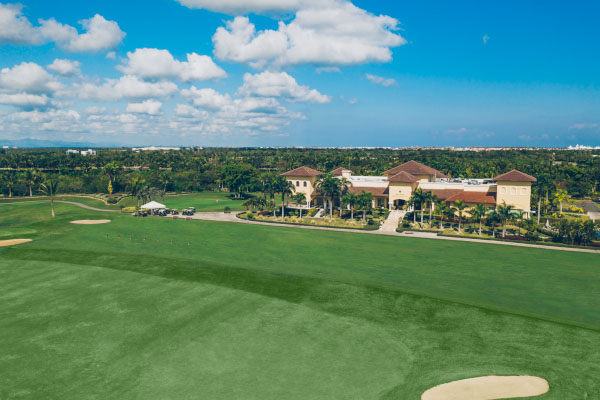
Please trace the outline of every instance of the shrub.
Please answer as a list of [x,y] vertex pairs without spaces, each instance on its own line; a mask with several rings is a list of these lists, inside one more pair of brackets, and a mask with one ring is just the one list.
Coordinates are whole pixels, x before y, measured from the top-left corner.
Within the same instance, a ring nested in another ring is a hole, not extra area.
[[403,221],[402,226],[404,228],[410,228],[411,226],[411,224],[407,221]]
[[122,212],[127,213],[132,213],[136,211],[136,207],[132,206],[133,207],[123,207],[121,210]]
[[254,219],[254,215],[252,211],[251,213],[250,211],[246,213],[246,217],[247,215],[248,220],[252,220]]
[[118,199],[113,197],[111,197],[107,199],[107,203],[110,204],[116,204],[118,201]]
[[229,206],[225,206],[227,207],[224,207],[224,213],[231,213],[231,208]]

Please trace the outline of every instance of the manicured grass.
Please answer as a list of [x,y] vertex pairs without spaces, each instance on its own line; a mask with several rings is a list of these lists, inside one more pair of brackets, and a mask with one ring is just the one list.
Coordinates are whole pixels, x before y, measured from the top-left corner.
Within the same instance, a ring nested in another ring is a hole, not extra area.
[[[222,192],[201,192],[192,194],[169,196],[155,200],[170,208],[174,208],[180,210],[191,207],[195,207],[197,211],[223,211],[225,207],[229,207],[235,211],[246,210],[242,205],[244,201],[240,199],[234,199],[230,197],[230,193]],[[122,200],[119,204],[126,206],[135,206],[138,201],[132,198],[128,198]]]
[[[83,210],[67,205],[57,205],[58,218],[48,221],[49,205],[35,203],[0,206],[0,226],[35,230],[33,243],[0,249],[0,306],[3,328],[0,343],[0,398],[104,398],[151,399],[180,398],[241,399],[417,399],[426,388],[452,380],[490,374],[532,374],[548,379],[551,391],[539,399],[590,399],[600,397],[600,312],[597,306],[600,272],[598,255],[478,244],[228,223],[145,218]],[[114,219],[108,225],[78,226],[67,223],[81,217]]]

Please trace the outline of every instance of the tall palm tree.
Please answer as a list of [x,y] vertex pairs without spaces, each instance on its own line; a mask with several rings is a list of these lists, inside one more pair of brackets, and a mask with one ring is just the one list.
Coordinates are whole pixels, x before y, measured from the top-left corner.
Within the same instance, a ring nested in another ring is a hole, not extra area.
[[330,219],[334,218],[333,217],[333,200],[340,192],[340,181],[330,173],[320,175],[315,184],[315,189],[324,196],[328,198],[329,203],[330,215]]
[[282,203],[281,206],[282,216],[281,214],[282,221],[284,220],[285,210],[285,199],[286,195],[292,195],[294,190],[294,185],[284,177],[280,176],[275,179],[274,184],[274,189],[276,192],[281,194],[281,199]]
[[9,198],[12,198],[12,189],[17,181],[17,177],[15,172],[11,170],[7,171],[5,171],[2,175],[2,180],[4,184],[7,188],[8,190]]
[[407,202],[407,207],[412,208],[413,220],[413,225],[416,225],[416,213],[415,206],[417,202],[415,197],[413,193]]
[[349,188],[350,186],[351,188],[352,184],[346,177],[342,177],[338,179],[339,190],[339,194],[340,198],[339,197],[340,205],[339,212],[340,218],[342,215],[342,199],[345,194],[348,193]]
[[499,213],[495,210],[491,210],[487,215],[487,223],[489,223],[491,227],[492,231],[492,237],[495,238],[495,231],[496,225],[501,219]]
[[557,190],[554,196],[554,200],[559,204],[560,210],[561,215],[563,211],[563,202],[568,199],[568,194],[566,190],[558,189]]
[[423,192],[423,190],[419,188],[413,192],[413,196],[415,199],[415,203],[419,204],[420,210],[420,219],[421,229],[423,229],[423,220],[424,206],[428,200],[428,192]]
[[51,207],[51,215],[54,219],[55,216],[54,203],[54,197],[56,193],[59,186],[59,182],[57,178],[53,177],[47,177],[45,181],[40,185],[40,189],[45,195],[50,197]]
[[467,206],[465,202],[461,200],[456,200],[454,203],[454,207],[456,210],[458,214],[458,231],[460,234],[461,230],[461,224],[463,215],[463,211],[467,208]]
[[506,202],[504,202],[498,206],[497,209],[498,216],[502,224],[502,237],[504,238],[506,235],[506,224],[512,217],[512,213],[515,207],[511,205],[507,205]]
[[342,204],[349,207],[351,212],[351,220],[354,221],[354,209],[356,205],[358,200],[357,196],[353,193],[351,192],[347,192],[342,198]]
[[430,226],[433,226],[432,219],[432,217],[434,206],[437,202],[438,198],[433,192],[426,192],[426,197],[427,201],[429,204],[429,222]]
[[358,205],[362,212],[362,220],[364,225],[366,221],[366,212],[370,210],[372,207],[373,196],[371,192],[367,192],[363,190],[362,190],[358,196]]
[[443,231],[443,218],[445,215],[448,208],[448,207],[444,201],[438,201],[436,204],[435,211],[436,209],[436,214],[440,216],[440,220],[439,229]]
[[448,218],[450,222],[450,229],[453,229],[453,225],[456,215],[457,209],[454,207],[446,207],[444,211],[446,218]]
[[[304,205],[306,202],[306,198],[305,194],[301,192],[298,192],[292,196],[292,199],[295,201],[297,205]],[[300,214],[300,219],[302,219],[302,209],[300,206],[299,210]]]
[[538,200],[537,209],[537,223],[539,226],[542,212],[542,197],[545,193],[547,194],[550,189],[551,185],[551,181],[550,177],[546,174],[541,174],[538,178],[537,184],[536,184]]
[[471,215],[475,218],[479,220],[479,235],[481,238],[482,234],[482,221],[485,217],[488,211],[488,208],[483,204],[479,203],[474,206],[470,211]]
[[28,169],[24,171],[22,175],[25,182],[28,187],[29,191],[29,197],[33,196],[33,192],[32,187],[38,183],[39,181],[39,175],[37,171],[32,169]]

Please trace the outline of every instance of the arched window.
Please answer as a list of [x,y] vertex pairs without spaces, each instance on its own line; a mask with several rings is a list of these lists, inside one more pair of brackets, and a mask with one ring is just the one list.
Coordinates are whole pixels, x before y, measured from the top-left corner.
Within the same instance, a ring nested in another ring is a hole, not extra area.
[[512,195],[516,195],[517,193],[516,188],[514,187],[511,188],[511,193]]
[[501,189],[501,193],[504,194],[506,193],[506,187],[502,187]]
[[303,186],[306,187],[307,187],[307,182],[306,181],[302,182],[304,183]]
[[300,185],[299,181],[296,181],[296,186],[299,187]]
[[521,190],[521,194],[524,195],[528,194],[527,193],[527,190],[524,186]]

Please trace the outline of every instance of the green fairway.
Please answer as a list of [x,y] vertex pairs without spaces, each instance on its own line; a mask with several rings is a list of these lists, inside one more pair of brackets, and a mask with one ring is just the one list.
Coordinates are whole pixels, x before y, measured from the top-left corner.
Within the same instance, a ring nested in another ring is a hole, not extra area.
[[[0,249],[0,306],[2,333],[0,341],[0,399],[24,398],[65,399],[99,398],[123,399],[417,399],[429,387],[459,379],[492,374],[541,376],[550,382],[550,392],[539,399],[600,399],[600,310],[597,305],[600,292],[600,255],[493,245],[214,222],[132,217],[115,213],[96,212],[57,203],[57,218],[49,220],[49,204],[35,202],[0,206],[0,238],[33,238],[34,242]],[[111,218],[107,225],[71,225],[69,220]],[[196,199],[210,209],[210,196]],[[192,205],[171,205],[167,197],[165,204],[173,209]]]

